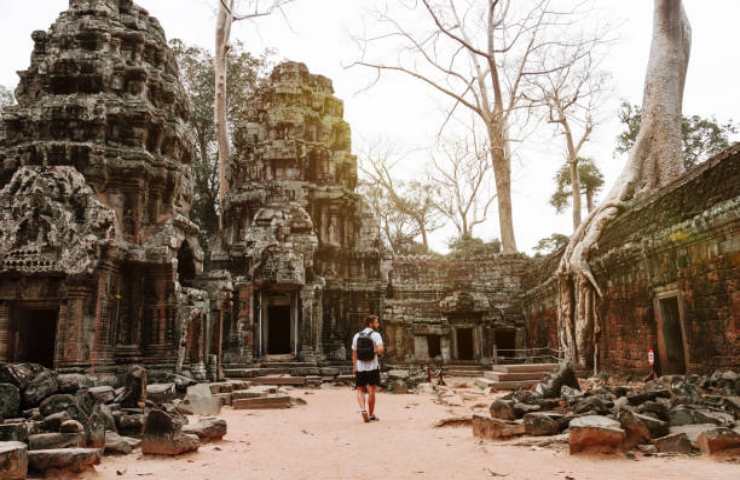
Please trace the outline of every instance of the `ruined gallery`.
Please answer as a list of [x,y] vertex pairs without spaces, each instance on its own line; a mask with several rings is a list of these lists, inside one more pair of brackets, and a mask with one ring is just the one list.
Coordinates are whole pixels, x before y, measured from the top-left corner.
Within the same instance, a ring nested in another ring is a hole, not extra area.
[[[0,358],[12,362],[29,361],[64,370],[109,370],[135,363],[187,372],[200,379],[281,362],[303,370],[348,361],[349,341],[367,313],[382,315],[391,363],[486,364],[526,347],[559,350],[557,253],[544,259],[499,254],[476,258],[451,258],[429,255],[390,255],[381,244],[377,222],[356,189],[358,166],[352,151],[350,126],[343,119],[343,102],[334,96],[331,80],[310,73],[302,63],[279,64],[250,100],[248,118],[234,128],[236,151],[228,167],[223,234],[211,239],[210,258],[205,260],[196,225],[189,219],[192,191],[190,166],[194,148],[189,103],[179,82],[178,69],[159,23],[131,1],[114,1],[74,1],[49,30],[33,33],[35,47],[16,93],[19,104],[3,112],[0,145]],[[616,370],[645,369],[644,353],[655,345],[667,372],[701,371],[740,363],[738,319],[740,312],[740,149],[733,147],[621,213],[605,234],[594,262],[596,276],[606,289],[594,329],[598,339],[588,360]]]

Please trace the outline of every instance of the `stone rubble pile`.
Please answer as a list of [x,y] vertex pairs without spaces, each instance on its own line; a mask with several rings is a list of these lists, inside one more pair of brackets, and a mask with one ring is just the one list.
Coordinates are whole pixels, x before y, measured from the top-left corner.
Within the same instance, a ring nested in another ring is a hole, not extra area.
[[561,436],[568,442],[570,454],[627,452],[636,448],[647,455],[702,453],[706,455],[740,453],[740,375],[732,371],[718,371],[711,375],[670,375],[636,386],[613,386],[600,379],[590,379],[583,383],[589,386],[582,390],[572,368],[563,364],[558,371],[531,390],[522,389],[495,400],[489,407],[490,415],[473,414],[472,427],[475,437],[502,440],[523,436]]
[[[41,474],[55,470],[79,472],[100,463],[102,455],[127,455],[140,447],[143,454],[176,455],[197,450],[201,442],[222,440],[227,431],[226,421],[213,416],[220,410],[221,400],[211,395],[211,389],[205,384],[205,391],[191,379],[174,374],[154,373],[151,377],[168,383],[148,383],[149,375],[145,367],[134,365],[121,378],[113,374],[59,374],[40,365],[29,363],[0,363],[0,479],[26,479],[28,471]],[[208,410],[208,416],[189,426],[186,414],[207,415],[200,410]]]

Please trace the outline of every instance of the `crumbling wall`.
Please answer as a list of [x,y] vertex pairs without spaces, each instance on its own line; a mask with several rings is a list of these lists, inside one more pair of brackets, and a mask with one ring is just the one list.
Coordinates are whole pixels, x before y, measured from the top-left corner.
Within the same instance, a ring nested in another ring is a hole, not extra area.
[[[673,354],[673,371],[681,371],[680,364],[688,371],[709,371],[715,368],[732,367],[740,363],[740,235],[740,146],[735,145],[656,193],[631,205],[608,226],[599,243],[599,250],[590,260],[596,278],[604,293],[599,303],[600,351],[599,363],[603,369],[627,371],[644,371],[648,369],[648,349],[654,349],[664,372],[667,368],[665,354]],[[555,347],[556,331],[557,282],[545,275],[531,281],[523,306],[530,330],[530,342],[540,342],[546,338]],[[553,272],[558,259],[555,255],[548,263],[547,271]],[[674,316],[677,327],[672,333],[665,326]],[[548,335],[531,334],[544,329]],[[675,337],[674,346],[668,345],[670,337]]]

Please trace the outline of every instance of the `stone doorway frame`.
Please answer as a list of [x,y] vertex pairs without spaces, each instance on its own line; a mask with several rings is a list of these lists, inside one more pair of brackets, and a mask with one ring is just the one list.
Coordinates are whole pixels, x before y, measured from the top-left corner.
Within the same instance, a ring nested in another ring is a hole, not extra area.
[[[289,361],[297,358],[300,346],[299,335],[299,291],[260,291],[259,296],[258,322],[259,356],[265,360],[282,361]],[[276,355],[269,352],[269,308],[277,304],[272,303],[270,299],[286,297],[287,300],[286,304],[290,306],[290,337],[291,353]]]
[[6,334],[6,340],[5,353],[8,362],[17,362],[28,361],[19,357],[19,346],[21,334],[21,330],[19,325],[20,317],[19,312],[26,311],[24,312],[42,311],[49,312],[54,311],[56,315],[53,352],[52,357],[52,366],[47,366],[47,368],[56,368],[61,354],[60,347],[60,334],[64,326],[63,310],[61,302],[45,300],[24,300],[20,301],[8,302],[8,320]]
[[683,367],[685,373],[689,371],[690,357],[690,353],[687,334],[685,305],[683,295],[676,284],[671,284],[666,286],[656,288],[653,301],[654,315],[656,323],[656,336],[658,351],[654,353],[659,357],[661,369],[665,369],[668,364],[668,355],[664,331],[665,321],[662,302],[669,299],[675,299],[678,306],[678,322],[680,330],[684,364]]

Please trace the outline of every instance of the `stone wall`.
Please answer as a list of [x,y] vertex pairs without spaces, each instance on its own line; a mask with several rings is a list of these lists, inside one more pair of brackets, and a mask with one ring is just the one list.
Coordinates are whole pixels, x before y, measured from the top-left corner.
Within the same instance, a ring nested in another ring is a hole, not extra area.
[[[654,348],[665,374],[674,371],[708,371],[716,368],[737,366],[740,361],[740,147],[736,145],[696,168],[658,192],[631,205],[608,226],[591,261],[596,279],[605,293],[599,304],[601,365],[610,370],[627,371],[644,371],[648,369],[647,351]],[[523,305],[530,332],[530,342],[555,344],[557,328],[557,284],[545,274],[532,279]],[[559,258],[557,254],[545,262],[546,270],[553,272]]]
[[[388,345],[389,361],[406,362],[426,362],[433,360],[445,363],[460,361],[490,362],[495,345],[512,349],[524,347],[526,332],[519,305],[523,279],[530,260],[524,257],[495,255],[476,258],[456,258],[431,256],[399,256],[392,260],[388,287],[383,304],[383,316]],[[462,344],[470,341],[464,338],[472,330],[472,352],[466,352]],[[516,352],[499,352],[499,354],[512,354]]]

